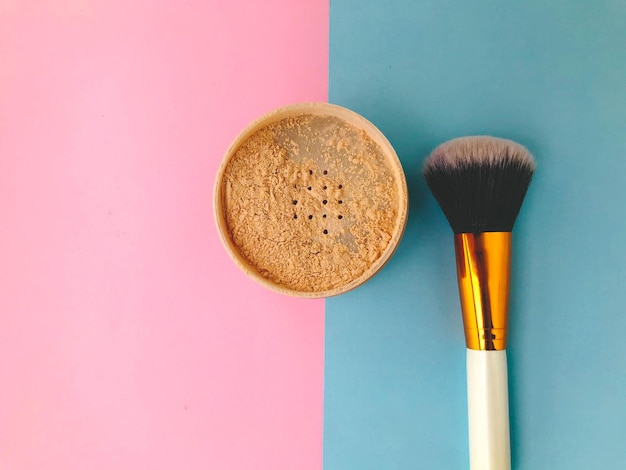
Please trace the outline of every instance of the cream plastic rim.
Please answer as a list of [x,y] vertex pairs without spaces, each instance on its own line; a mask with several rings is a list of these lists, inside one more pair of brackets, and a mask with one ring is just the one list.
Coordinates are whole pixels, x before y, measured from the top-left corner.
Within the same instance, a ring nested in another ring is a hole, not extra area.
[[[395,151],[387,139],[378,128],[362,116],[344,107],[322,102],[292,104],[271,111],[255,120],[244,129],[235,139],[225,154],[218,171],[215,183],[213,199],[214,216],[220,239],[231,258],[244,273],[260,284],[275,291],[291,296],[307,298],[325,298],[345,293],[361,285],[370,279],[384,266],[394,253],[403,235],[408,215],[408,194],[406,180],[403,169]],[[382,253],[362,274],[343,285],[326,290],[316,291],[302,291],[291,289],[262,276],[237,249],[230,236],[224,212],[223,180],[225,171],[230,160],[244,142],[258,131],[273,123],[290,117],[305,116],[303,115],[326,116],[333,116],[365,132],[381,149],[392,172],[397,189],[398,203],[395,226],[387,246]]]

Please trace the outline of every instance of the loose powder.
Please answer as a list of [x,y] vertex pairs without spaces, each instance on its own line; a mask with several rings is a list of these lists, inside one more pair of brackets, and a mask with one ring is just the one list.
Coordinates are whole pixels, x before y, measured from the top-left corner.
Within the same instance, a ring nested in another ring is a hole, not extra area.
[[224,168],[222,202],[227,229],[241,256],[264,277],[287,289],[306,292],[319,292],[343,287],[359,277],[384,253],[398,224],[398,182],[391,165],[379,146],[363,131],[337,117],[307,114],[280,120],[256,132],[241,144]]

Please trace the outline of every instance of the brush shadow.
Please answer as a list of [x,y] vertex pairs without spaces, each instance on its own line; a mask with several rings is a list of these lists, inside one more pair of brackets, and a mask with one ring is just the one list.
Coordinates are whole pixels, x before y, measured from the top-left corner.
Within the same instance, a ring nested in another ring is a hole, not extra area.
[[533,245],[528,239],[526,225],[522,224],[513,230],[516,234],[512,248],[511,284],[509,322],[509,336],[507,348],[509,379],[509,404],[511,443],[511,458],[513,468],[520,468],[524,463],[523,459],[526,443],[523,439],[523,427],[524,411],[526,408],[524,389],[529,389],[521,383],[523,377],[528,377],[528,374],[524,373],[524,350],[528,341],[521,332],[532,332],[536,320],[529,315],[530,309],[527,293],[523,287],[528,284],[528,261],[533,257],[531,252]]
[[[508,377],[510,435],[511,447],[511,462],[513,468],[518,468],[522,463],[520,459],[523,454],[523,449],[524,443],[520,441],[522,434],[520,431],[521,427],[519,423],[522,407],[520,403],[521,397],[515,385],[515,379],[519,374],[519,366],[517,350],[515,346],[517,336],[513,333],[519,328],[516,327],[518,315],[517,314],[518,308],[511,308],[509,313],[510,317],[509,324],[509,337],[507,349]],[[513,288],[511,295],[511,306],[518,306],[518,296]],[[516,284],[515,280],[518,276],[518,269],[513,266],[511,275],[512,285]]]

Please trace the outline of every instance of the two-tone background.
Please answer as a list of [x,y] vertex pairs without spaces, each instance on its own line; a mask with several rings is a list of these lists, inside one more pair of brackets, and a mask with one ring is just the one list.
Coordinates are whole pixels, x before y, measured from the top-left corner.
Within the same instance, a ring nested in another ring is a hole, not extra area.
[[[421,162],[438,143],[464,134],[491,134],[520,141],[534,153],[539,167],[515,228],[509,360],[513,469],[626,469],[626,3],[622,1],[381,1],[332,0],[200,1],[0,0],[0,469],[158,469],[273,470],[458,469],[467,467],[464,346],[456,286],[451,231],[420,177]],[[238,272],[220,245],[212,219],[211,198],[215,172],[229,143],[248,122],[270,109],[295,101],[329,101],[354,109],[376,124],[395,146],[405,169],[410,191],[410,218],[404,238],[393,259],[371,282],[350,293],[324,301],[296,300],[266,291]]]

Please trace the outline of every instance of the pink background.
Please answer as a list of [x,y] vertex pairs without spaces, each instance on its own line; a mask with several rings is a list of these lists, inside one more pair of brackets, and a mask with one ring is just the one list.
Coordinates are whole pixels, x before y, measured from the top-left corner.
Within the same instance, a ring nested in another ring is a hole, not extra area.
[[248,1],[0,0],[0,335],[0,469],[321,469],[323,370],[323,301],[294,300],[262,289],[238,271],[219,244],[210,210],[213,181],[221,156],[235,135],[252,119],[274,107],[297,101],[327,100],[328,0],[297,1],[282,0]]

